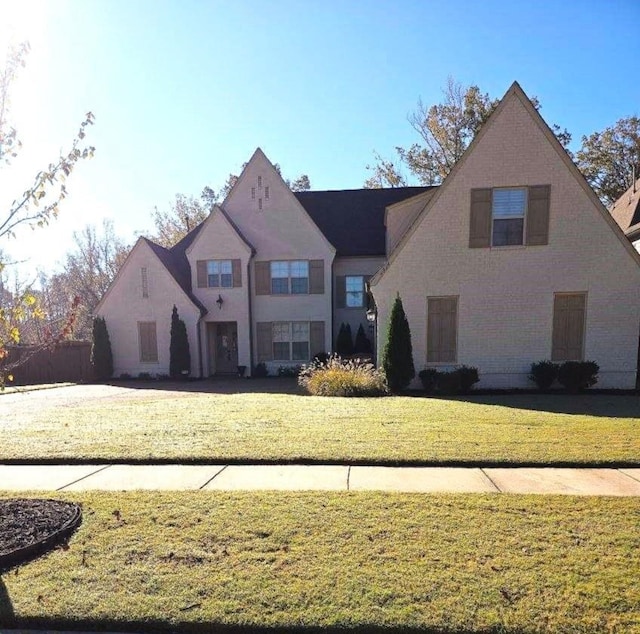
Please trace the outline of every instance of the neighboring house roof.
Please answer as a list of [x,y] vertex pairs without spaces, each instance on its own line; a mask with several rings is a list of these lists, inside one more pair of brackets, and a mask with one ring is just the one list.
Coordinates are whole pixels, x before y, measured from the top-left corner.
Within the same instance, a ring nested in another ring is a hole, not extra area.
[[631,239],[636,237],[640,237],[640,177],[609,209],[611,215],[626,235]]
[[384,256],[386,252],[384,219],[386,207],[431,189],[433,187],[401,187],[395,188],[294,192],[295,196],[331,244],[336,248],[336,256]]
[[175,245],[171,249],[167,249],[157,244],[146,238],[142,238],[152,250],[167,270],[189,298],[199,309],[202,315],[207,314],[207,309],[195,296],[192,292],[191,275],[190,267],[185,252],[198,234],[203,224],[201,223]]

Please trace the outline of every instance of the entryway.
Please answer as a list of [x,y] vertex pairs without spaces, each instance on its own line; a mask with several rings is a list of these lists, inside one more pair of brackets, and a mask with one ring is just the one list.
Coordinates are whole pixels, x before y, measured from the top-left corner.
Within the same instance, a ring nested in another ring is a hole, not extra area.
[[209,375],[224,375],[237,374],[238,370],[238,353],[237,322],[207,322],[207,328]]

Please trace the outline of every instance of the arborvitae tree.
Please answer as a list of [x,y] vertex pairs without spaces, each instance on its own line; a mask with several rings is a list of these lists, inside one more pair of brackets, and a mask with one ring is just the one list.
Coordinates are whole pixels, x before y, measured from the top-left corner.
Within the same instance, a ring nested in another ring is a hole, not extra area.
[[185,322],[179,318],[177,307],[174,304],[172,313],[170,337],[170,376],[173,378],[181,378],[187,375],[190,371],[191,364],[189,344]]
[[337,354],[343,357],[353,354],[353,341],[351,329],[349,324],[342,323],[340,327],[336,343],[336,350]]
[[415,371],[413,361],[410,328],[398,293],[392,308],[387,338],[383,354],[383,366],[390,391],[396,393],[408,386],[415,375]]
[[354,352],[357,354],[372,354],[372,345],[370,340],[365,333],[364,329],[362,324],[360,324],[356,335],[354,347]]
[[105,319],[101,317],[96,317],[93,321],[91,357],[91,363],[93,367],[95,376],[97,380],[108,380],[113,374],[113,359],[109,335],[106,325]]

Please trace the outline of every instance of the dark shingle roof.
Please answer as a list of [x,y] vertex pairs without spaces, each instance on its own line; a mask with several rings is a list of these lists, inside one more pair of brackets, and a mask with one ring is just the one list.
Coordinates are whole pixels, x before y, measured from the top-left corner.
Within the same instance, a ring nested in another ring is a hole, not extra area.
[[190,267],[186,255],[186,250],[193,241],[199,232],[203,223],[201,223],[179,242],[170,249],[167,249],[157,244],[146,238],[143,238],[178,284],[193,303],[198,307],[202,314],[206,314],[207,310],[201,302],[192,294],[191,275]]
[[640,232],[640,178],[610,207],[610,213],[620,227],[627,236],[632,237]]
[[385,256],[385,232],[384,219],[386,207],[427,191],[433,187],[403,187],[396,188],[294,192],[296,197],[325,236],[336,249],[338,256]]

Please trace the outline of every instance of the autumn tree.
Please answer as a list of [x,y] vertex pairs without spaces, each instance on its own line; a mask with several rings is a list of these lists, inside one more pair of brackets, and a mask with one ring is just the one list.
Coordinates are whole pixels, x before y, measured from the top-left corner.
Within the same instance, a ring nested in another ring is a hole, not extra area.
[[[365,188],[394,187],[406,186],[410,180],[426,186],[436,185],[444,180],[498,104],[500,100],[491,98],[488,93],[483,93],[477,85],[464,86],[449,76],[444,92],[444,102],[428,106],[419,100],[415,111],[408,116],[409,123],[418,136],[418,141],[407,147],[396,146],[397,161],[386,159],[374,152],[375,163],[366,166],[372,174],[364,183]],[[553,129],[561,143],[566,147],[571,140],[571,134],[566,130],[554,124]],[[540,109],[540,102],[534,96],[531,100],[535,108]]]
[[[65,180],[72,172],[79,161],[93,156],[94,148],[84,144],[86,128],[93,124],[94,116],[89,112],[85,117],[69,149],[63,152],[44,169],[38,172],[29,186],[13,200],[6,211],[0,211],[0,240],[15,237],[17,231],[25,226],[38,227],[44,226],[57,216],[60,204],[67,194]],[[17,46],[9,47],[6,58],[0,69],[0,166],[8,168],[18,153],[21,146],[16,129],[10,123],[10,91],[19,69],[24,66],[29,47],[25,42]],[[11,300],[0,308],[0,387],[10,375],[10,368],[6,361],[8,354],[8,346],[19,343],[21,339],[20,325],[28,318],[40,318],[43,311],[30,287],[26,286],[11,294]],[[58,331],[49,333],[49,343],[67,335],[76,313],[70,308],[69,319]],[[10,263],[4,257],[0,262],[0,271],[4,271]]]
[[587,180],[605,205],[609,205],[616,201],[633,183],[634,173],[636,178],[640,177],[640,117],[632,116],[618,120],[613,126],[605,128],[602,132],[595,132],[588,136],[583,136],[581,148],[576,154],[576,162]]

